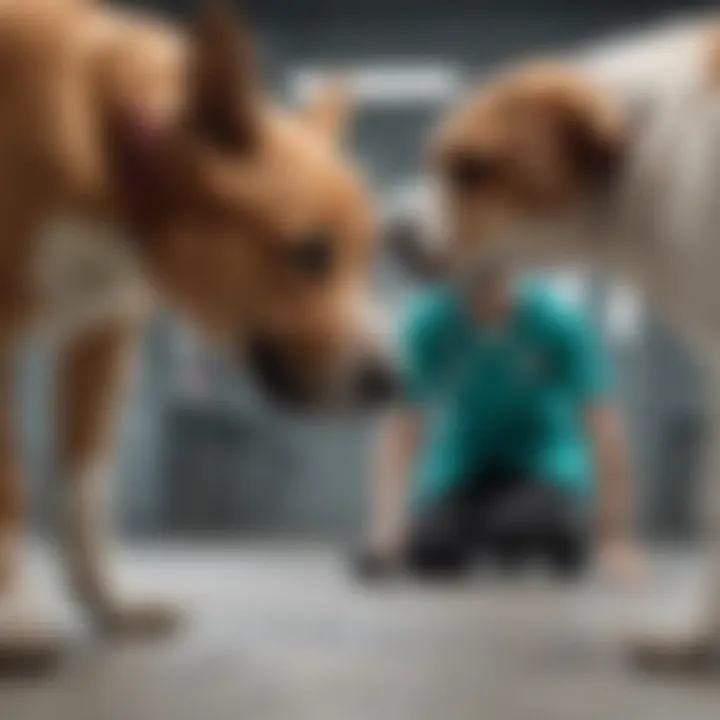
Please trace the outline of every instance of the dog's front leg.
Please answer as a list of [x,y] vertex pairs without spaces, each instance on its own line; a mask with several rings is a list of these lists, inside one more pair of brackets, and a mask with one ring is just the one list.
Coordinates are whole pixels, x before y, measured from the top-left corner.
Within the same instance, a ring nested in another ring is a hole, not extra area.
[[691,672],[710,670],[720,670],[720,362],[709,367],[708,383],[707,430],[701,479],[701,493],[698,514],[702,524],[703,560],[707,565],[703,569],[702,596],[698,614],[671,631],[653,633],[635,640],[632,649],[635,659],[644,667],[672,672],[678,671]]
[[129,376],[140,327],[138,321],[123,319],[91,330],[69,343],[59,359],[57,390],[57,443],[63,486],[62,546],[71,588],[90,613],[92,619],[103,632],[156,634],[170,631],[176,624],[177,614],[166,606],[142,602],[129,602],[117,595],[106,550],[102,489],[106,485],[111,447],[123,388]]
[[12,439],[12,427],[8,387],[10,383],[8,367],[3,367],[0,371],[0,596],[5,597],[11,593],[18,581],[18,574],[20,535],[24,517],[24,491]]
[[23,483],[15,449],[11,412],[10,389],[12,382],[10,359],[11,351],[0,353],[0,676],[43,672],[59,658],[61,646],[60,637],[56,630],[45,622],[35,603],[36,597],[26,580],[22,558],[23,533],[25,521]]

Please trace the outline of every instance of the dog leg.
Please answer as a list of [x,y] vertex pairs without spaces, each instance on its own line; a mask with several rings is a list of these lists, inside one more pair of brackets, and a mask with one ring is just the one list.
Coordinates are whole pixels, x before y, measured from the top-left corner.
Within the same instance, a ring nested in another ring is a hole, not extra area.
[[10,431],[5,426],[9,423],[8,412],[3,412],[0,421],[0,595],[8,594],[17,580],[19,572],[19,550],[24,500],[21,482],[8,436]]
[[58,443],[64,486],[63,549],[71,588],[87,609],[99,629],[110,634],[166,634],[176,626],[177,614],[165,606],[148,603],[130,603],[118,598],[110,576],[103,534],[102,490],[107,478],[109,441],[119,414],[119,404],[123,382],[127,377],[139,329],[137,321],[117,321],[88,332],[70,344],[59,361],[58,392]]
[[674,632],[655,633],[635,640],[631,649],[634,660],[643,668],[665,672],[699,673],[720,670],[720,370],[711,374],[709,388],[708,428],[701,486],[701,504],[697,514],[702,520],[704,560],[709,564],[704,568],[706,584],[702,588],[703,600],[699,622],[691,623],[689,628],[681,628]]
[[40,617],[33,609],[32,596],[26,592],[21,571],[21,544],[24,515],[24,502],[22,482],[13,444],[9,392],[11,382],[9,362],[2,362],[0,374],[0,621],[0,676],[34,675],[45,672],[59,660],[62,643],[58,634],[40,621]]

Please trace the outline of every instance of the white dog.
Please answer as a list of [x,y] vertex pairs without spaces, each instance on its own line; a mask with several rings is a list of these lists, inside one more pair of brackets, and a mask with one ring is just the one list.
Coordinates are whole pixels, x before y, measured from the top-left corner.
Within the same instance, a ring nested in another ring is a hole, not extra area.
[[500,258],[519,266],[590,259],[633,282],[690,342],[707,369],[709,408],[709,442],[705,484],[706,534],[714,555],[702,622],[690,635],[642,642],[643,658],[705,664],[720,648],[720,279],[720,189],[720,27],[704,20],[672,23],[548,61],[531,62],[509,68],[481,86],[447,115],[432,142],[431,155],[438,186],[446,253],[438,253],[438,244],[419,243],[411,224],[404,225],[402,250],[416,266],[428,257],[421,248],[433,248],[423,269],[426,275],[466,266],[468,258]]

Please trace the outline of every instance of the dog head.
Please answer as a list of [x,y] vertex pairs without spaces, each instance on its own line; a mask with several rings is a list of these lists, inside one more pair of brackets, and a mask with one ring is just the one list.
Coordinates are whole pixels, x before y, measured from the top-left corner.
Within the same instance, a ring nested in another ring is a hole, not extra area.
[[440,182],[446,233],[459,257],[482,252],[511,253],[515,250],[526,258],[552,250],[540,246],[545,242],[560,243],[559,237],[537,231],[567,217],[585,200],[591,199],[612,181],[618,170],[625,151],[625,135],[620,113],[603,91],[580,73],[562,65],[534,64],[503,75],[477,92],[442,123],[432,143],[431,160]]
[[387,359],[368,325],[369,278],[374,231],[369,201],[358,174],[342,152],[340,138],[348,112],[342,93],[335,87],[321,93],[309,107],[294,114],[282,114],[262,101],[253,71],[249,41],[233,14],[223,4],[210,6],[191,35],[188,52],[186,100],[177,118],[157,122],[126,111],[113,124],[114,167],[124,201],[123,212],[140,244],[151,276],[162,294],[181,310],[210,338],[248,360],[267,389],[280,399],[303,405],[351,405],[384,399],[393,387]]

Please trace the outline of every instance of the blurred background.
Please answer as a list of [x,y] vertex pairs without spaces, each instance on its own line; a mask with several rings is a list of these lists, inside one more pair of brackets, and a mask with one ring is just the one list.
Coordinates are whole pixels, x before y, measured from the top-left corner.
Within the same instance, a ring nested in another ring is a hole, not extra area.
[[[123,536],[141,542],[160,537],[180,541],[174,549],[145,547],[142,554],[122,554],[121,565],[145,585],[177,596],[192,612],[190,643],[172,643],[153,665],[99,643],[75,653],[62,683],[23,694],[19,686],[0,692],[0,718],[227,718],[315,720],[403,720],[503,718],[570,720],[717,718],[717,694],[688,695],[662,684],[646,694],[618,658],[620,644],[595,613],[603,594],[591,583],[557,596],[538,588],[532,594],[485,586],[478,592],[417,593],[407,588],[374,595],[341,578],[336,548],[357,539],[364,511],[373,417],[291,418],[265,404],[246,377],[219,364],[175,318],[158,315],[146,330],[138,378],[124,414],[114,494]],[[243,0],[255,33],[268,87],[288,103],[299,103],[329,68],[342,70],[357,99],[357,119],[351,142],[385,209],[406,201],[422,183],[422,146],[435,117],[472,81],[506,59],[564,47],[675,14],[716,6],[709,0]],[[611,346],[631,443],[637,513],[645,537],[669,543],[693,540],[698,459],[703,433],[702,379],[684,349],[631,291],[580,270],[555,277],[559,291],[586,309]],[[37,524],[45,526],[55,504],[50,406],[53,357],[35,341],[26,348],[17,402]],[[375,279],[391,322],[413,287],[389,258],[379,259]],[[669,563],[650,593],[664,601],[688,586],[686,569]],[[185,19],[197,4],[190,0],[134,2]],[[625,620],[631,614],[624,596],[610,609]],[[209,555],[197,541],[237,540],[241,543],[211,543]],[[319,541],[320,555],[299,541]],[[279,540],[277,551],[254,540]]]
[[[140,375],[124,422],[117,489],[122,526],[128,534],[207,537],[249,534],[347,539],[356,533],[363,508],[363,484],[370,418],[303,422],[281,417],[262,404],[246,380],[218,367],[188,332],[168,317],[158,317],[147,332]],[[715,4],[698,0],[614,0],[591,3],[563,0],[257,0],[244,3],[255,27],[266,80],[281,99],[299,103],[329,67],[343,70],[357,97],[357,119],[352,142],[385,207],[399,201],[420,182],[423,139],[434,118],[464,85],[507,58],[565,46],[652,19]],[[562,292],[588,308],[612,345],[632,441],[639,512],[644,530],[656,538],[675,539],[690,537],[698,449],[701,437],[701,385],[691,361],[657,320],[647,313],[629,288],[611,287],[586,274],[570,272],[557,280]],[[43,513],[52,463],[45,405],[51,360],[40,346],[31,348],[19,395],[27,453],[38,488],[38,512]],[[381,261],[377,280],[391,317],[410,288],[398,269]],[[184,18],[195,3],[184,0],[137,2]]]

